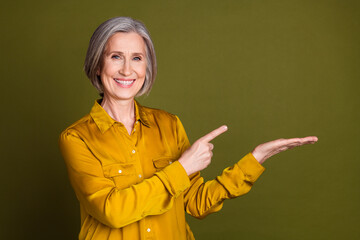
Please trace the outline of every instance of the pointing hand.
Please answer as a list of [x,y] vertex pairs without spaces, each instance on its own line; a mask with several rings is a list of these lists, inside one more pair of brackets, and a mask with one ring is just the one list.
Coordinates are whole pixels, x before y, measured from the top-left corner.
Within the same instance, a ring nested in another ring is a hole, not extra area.
[[227,126],[223,125],[202,137],[196,141],[194,143],[190,148],[185,151],[179,159],[179,161],[184,168],[188,176],[196,172],[200,171],[204,169],[211,163],[211,159],[213,155],[212,151],[215,146],[209,142],[215,138],[226,131],[228,130]]

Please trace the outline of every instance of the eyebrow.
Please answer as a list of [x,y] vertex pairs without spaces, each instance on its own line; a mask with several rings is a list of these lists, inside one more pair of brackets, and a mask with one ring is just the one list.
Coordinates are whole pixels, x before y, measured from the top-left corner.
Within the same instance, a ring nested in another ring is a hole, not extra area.
[[[111,53],[110,51],[108,55],[115,53],[122,55],[124,55],[124,53],[120,51],[111,51]],[[136,52],[135,52],[130,55],[144,55],[144,53]]]

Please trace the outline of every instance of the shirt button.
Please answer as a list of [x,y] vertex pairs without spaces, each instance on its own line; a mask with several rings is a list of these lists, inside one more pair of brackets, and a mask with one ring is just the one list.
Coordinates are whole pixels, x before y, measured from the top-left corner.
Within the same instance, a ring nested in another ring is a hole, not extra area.
[[134,150],[132,150],[133,155],[136,151]]
[[147,232],[150,232],[152,230],[149,228],[148,227]]
[[139,178],[143,177],[141,176],[143,175],[139,174]]
[[122,173],[122,170],[118,170],[118,173]]

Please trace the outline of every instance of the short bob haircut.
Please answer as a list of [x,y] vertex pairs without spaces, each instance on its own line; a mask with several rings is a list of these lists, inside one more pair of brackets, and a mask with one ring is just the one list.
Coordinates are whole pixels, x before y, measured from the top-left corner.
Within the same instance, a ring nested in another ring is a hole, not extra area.
[[146,74],[143,86],[139,91],[136,96],[140,96],[144,94],[149,94],[155,80],[157,69],[157,65],[155,52],[152,40],[148,31],[143,23],[129,17],[115,17],[104,22],[94,32],[90,40],[85,60],[84,69],[85,73],[103,98],[103,91],[104,91],[100,76],[97,75],[97,71],[101,68],[104,51],[109,38],[118,32],[123,32],[127,33],[134,32],[140,35],[144,40],[146,47],[146,59],[147,61]]

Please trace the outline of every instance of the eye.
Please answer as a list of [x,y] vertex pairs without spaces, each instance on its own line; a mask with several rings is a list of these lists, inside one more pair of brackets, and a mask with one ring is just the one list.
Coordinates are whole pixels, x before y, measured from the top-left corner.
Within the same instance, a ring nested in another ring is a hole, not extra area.
[[112,55],[111,58],[114,59],[120,59],[120,56],[118,55]]
[[138,61],[142,60],[141,59],[141,57],[137,56],[138,57],[134,57],[133,60]]

